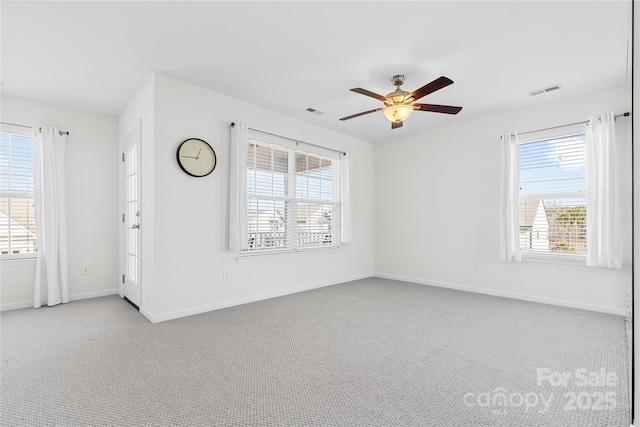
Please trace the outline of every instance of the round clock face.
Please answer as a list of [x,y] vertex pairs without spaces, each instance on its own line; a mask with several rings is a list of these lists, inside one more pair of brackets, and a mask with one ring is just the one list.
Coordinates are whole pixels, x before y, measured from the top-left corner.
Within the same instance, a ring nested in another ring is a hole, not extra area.
[[189,175],[196,177],[202,177],[210,174],[214,169],[216,165],[216,156],[214,151],[208,143],[200,139],[190,138],[181,143],[177,150],[176,156],[179,165],[183,171]]

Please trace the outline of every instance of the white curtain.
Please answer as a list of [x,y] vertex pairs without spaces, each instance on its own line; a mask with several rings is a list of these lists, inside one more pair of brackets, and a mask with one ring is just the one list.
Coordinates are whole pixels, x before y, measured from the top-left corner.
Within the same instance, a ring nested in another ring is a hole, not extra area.
[[350,192],[351,182],[351,175],[350,171],[351,167],[351,153],[349,150],[346,155],[342,155],[339,162],[340,166],[340,200],[341,205],[340,214],[340,239],[341,243],[347,243],[351,242],[353,229],[352,231],[351,196]]
[[587,266],[614,268],[622,268],[622,247],[620,223],[620,206],[616,159],[615,117],[613,111],[589,119],[586,135],[587,165]]
[[521,261],[521,255],[519,245],[519,169],[518,146],[518,137],[517,133],[511,134],[506,133],[502,136],[501,155],[501,174],[500,197],[500,259],[504,261]]
[[66,136],[61,134],[60,130],[54,127],[42,126],[35,139],[35,201],[37,234],[38,242],[34,299],[34,308],[39,308],[43,303],[50,306],[69,302],[68,291],[68,281],[65,198],[65,152]]
[[246,181],[245,164],[247,156],[248,126],[246,122],[240,122],[236,121],[231,128],[230,159],[230,194],[229,217],[229,251],[240,251],[247,248],[246,224],[247,220],[246,215]]

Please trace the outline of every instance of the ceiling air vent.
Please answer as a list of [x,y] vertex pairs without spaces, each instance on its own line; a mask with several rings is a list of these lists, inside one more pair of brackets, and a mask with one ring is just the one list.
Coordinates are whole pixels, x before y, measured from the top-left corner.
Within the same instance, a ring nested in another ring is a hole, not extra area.
[[534,90],[530,92],[529,93],[530,96],[534,96],[550,92],[557,90],[561,88],[560,84],[556,84],[548,87],[535,90]]
[[323,115],[324,113],[313,108],[310,107],[305,110],[316,115]]

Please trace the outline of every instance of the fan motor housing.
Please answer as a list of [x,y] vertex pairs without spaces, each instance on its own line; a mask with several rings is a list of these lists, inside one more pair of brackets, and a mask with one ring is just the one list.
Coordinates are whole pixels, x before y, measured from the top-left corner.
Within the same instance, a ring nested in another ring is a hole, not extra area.
[[409,92],[398,89],[398,90],[392,92],[386,95],[386,100],[385,98],[384,104],[388,106],[400,104],[404,104],[410,102],[411,102],[412,98],[408,96],[411,94]]

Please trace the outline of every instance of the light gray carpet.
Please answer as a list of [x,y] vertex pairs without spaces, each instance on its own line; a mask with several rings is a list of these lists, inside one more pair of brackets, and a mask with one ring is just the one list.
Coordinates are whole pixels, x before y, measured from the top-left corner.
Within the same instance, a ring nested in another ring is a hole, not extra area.
[[[621,317],[373,278],[334,286],[153,325],[119,297],[105,297],[48,308],[7,312],[1,314],[1,424],[5,426],[507,426],[629,426],[628,353],[624,321]],[[617,376],[616,385],[577,386],[574,372],[581,367],[592,373],[602,369]],[[571,372],[567,386],[537,385],[536,368],[549,368],[549,372]],[[571,393],[579,398],[571,411]],[[545,413],[540,394],[550,404]],[[500,393],[508,398],[505,406]]]

